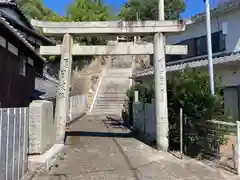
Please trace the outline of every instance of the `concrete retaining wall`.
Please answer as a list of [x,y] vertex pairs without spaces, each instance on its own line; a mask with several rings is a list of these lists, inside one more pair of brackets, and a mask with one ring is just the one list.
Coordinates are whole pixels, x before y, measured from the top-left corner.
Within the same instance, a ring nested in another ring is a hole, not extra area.
[[82,116],[85,111],[85,110],[88,106],[88,101],[87,94],[83,94],[85,95],[74,96],[70,97],[70,101],[69,106],[70,104],[69,113],[69,118],[67,123],[69,123],[79,117]]
[[133,127],[144,134],[144,135],[148,137],[149,139],[154,140],[156,139],[156,125],[155,110],[154,105],[155,107],[155,103],[153,100],[151,104],[137,103],[133,104]]

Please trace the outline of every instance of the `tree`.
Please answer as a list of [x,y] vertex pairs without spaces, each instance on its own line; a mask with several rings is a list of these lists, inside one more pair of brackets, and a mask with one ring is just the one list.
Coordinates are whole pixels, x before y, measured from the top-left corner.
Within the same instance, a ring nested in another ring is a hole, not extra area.
[[52,13],[51,10],[45,7],[41,0],[23,0],[19,2],[19,4],[22,9],[24,13],[28,18],[32,18],[36,19],[41,20],[45,17]]
[[[221,79],[215,75],[215,94],[213,97],[210,92],[209,77],[208,72],[195,69],[188,68],[183,71],[179,71],[172,74],[171,78],[169,78],[168,85],[168,103],[170,139],[170,144],[178,144],[177,147],[179,147],[179,141],[180,143],[179,134],[180,130],[179,112],[180,108],[183,108],[184,116],[185,121],[184,126],[185,131],[184,142],[188,154],[193,156],[200,155],[205,151],[209,152],[212,151],[210,145],[224,144],[227,140],[224,135],[228,135],[227,126],[219,126],[217,132],[214,126],[208,124],[207,120],[230,121],[232,120],[225,114],[224,109],[224,104],[221,85]],[[208,131],[214,131],[214,136],[209,137]]]
[[[66,12],[67,19],[71,20],[72,21],[102,21],[111,20],[115,17],[114,16],[109,7],[97,1],[81,0],[76,0],[72,2],[67,9],[67,14]],[[100,36],[96,37],[77,37],[76,36],[75,41],[80,42],[84,44],[103,44],[104,42],[103,38]]]
[[[137,20],[137,16],[138,13],[138,17],[142,20],[154,20],[158,19],[158,1],[160,0],[128,0],[128,1],[121,9],[119,13],[119,15],[122,19],[127,20]],[[185,4],[184,0],[169,0],[165,1],[165,19],[170,20],[176,20],[180,18],[180,13],[182,13],[183,12],[185,8]]]
[[[101,21],[112,20],[116,19],[117,16],[113,13],[109,7],[103,4],[101,0],[78,0],[72,1],[72,2],[67,8],[64,16],[60,16],[45,6],[42,0],[23,0],[18,2],[24,13],[29,19],[33,19],[51,21],[57,22],[62,21]],[[100,44],[104,43],[103,38],[99,36],[97,37],[76,37],[75,39],[78,43],[89,44]],[[56,38],[53,39],[57,40]]]
[[109,19],[111,16],[111,12],[108,6],[102,4],[97,1],[81,0],[74,0],[70,5],[67,10],[67,17],[72,20],[75,21],[104,21],[109,20]]
[[43,0],[21,0],[23,1],[19,1],[18,4],[21,8],[24,14],[30,19],[44,20],[59,21],[63,21],[67,20],[66,17],[59,16],[58,14],[54,12],[50,9],[45,6],[42,1]]

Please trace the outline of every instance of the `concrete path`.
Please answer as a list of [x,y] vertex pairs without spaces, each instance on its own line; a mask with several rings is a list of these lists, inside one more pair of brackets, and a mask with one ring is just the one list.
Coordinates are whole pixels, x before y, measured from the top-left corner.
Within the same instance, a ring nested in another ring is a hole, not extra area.
[[122,126],[121,122],[115,119],[98,116],[99,115],[88,115],[72,124],[71,129],[66,139],[66,145],[62,156],[49,173],[39,173],[35,175],[34,180],[189,180],[233,180],[238,178],[236,176],[212,169],[201,163],[194,160],[180,160],[168,153],[158,152],[136,139],[130,131]]

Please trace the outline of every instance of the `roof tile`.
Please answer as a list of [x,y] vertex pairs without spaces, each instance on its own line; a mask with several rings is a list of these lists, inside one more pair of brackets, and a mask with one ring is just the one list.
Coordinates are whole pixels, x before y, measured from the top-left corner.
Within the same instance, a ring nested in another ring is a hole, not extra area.
[[22,36],[20,32],[18,32],[18,30],[13,27],[5,18],[0,15],[0,23],[1,23],[11,31],[12,31],[13,34],[18,37],[20,41],[21,41],[32,51],[43,61],[45,62],[45,59],[37,52],[36,51],[32,45]]
[[[207,66],[208,64],[208,59],[206,58],[198,58],[200,59],[190,60],[182,60],[174,62],[170,62],[166,63],[166,68],[167,72],[176,71],[181,70],[187,67],[197,68],[198,67]],[[221,64],[240,60],[240,51],[238,52],[236,52],[224,53],[220,55],[213,57],[213,64]],[[152,75],[154,74],[154,68],[153,67],[140,71],[136,72],[131,78],[137,78]]]

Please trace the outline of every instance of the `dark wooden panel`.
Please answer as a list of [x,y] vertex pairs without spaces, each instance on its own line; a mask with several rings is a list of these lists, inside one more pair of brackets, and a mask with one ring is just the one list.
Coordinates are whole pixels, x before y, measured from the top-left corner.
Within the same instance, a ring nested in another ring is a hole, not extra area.
[[20,58],[12,54],[12,53],[1,47],[0,48],[0,97],[1,107],[25,107],[29,105],[30,101],[30,95],[34,88],[34,84],[35,72],[34,68],[29,65],[27,65],[26,74],[26,76],[24,76],[20,75]]

